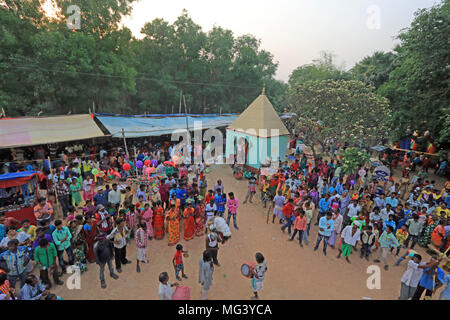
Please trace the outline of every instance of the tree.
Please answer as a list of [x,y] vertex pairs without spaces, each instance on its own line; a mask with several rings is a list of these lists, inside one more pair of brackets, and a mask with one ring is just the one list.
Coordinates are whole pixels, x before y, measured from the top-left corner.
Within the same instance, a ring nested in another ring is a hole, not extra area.
[[[52,0],[57,8],[56,17],[51,19],[43,14],[39,0],[7,0],[0,3],[0,106],[4,108],[8,116],[36,115],[42,111],[44,115],[75,113],[86,113],[94,102],[96,112],[137,114],[178,112],[180,90],[185,96],[189,113],[241,112],[260,92],[265,83],[268,93],[278,109],[286,89],[285,84],[274,79],[277,66],[272,54],[260,48],[260,41],[250,34],[235,38],[231,31],[217,26],[205,33],[184,10],[174,23],[170,24],[162,19],[156,19],[144,25],[142,32],[145,36],[141,39],[135,39],[129,29],[120,26],[121,18],[130,13],[133,0]],[[69,5],[78,5],[81,15],[81,29],[70,31],[66,24],[68,16],[67,9]]]
[[338,146],[357,147],[369,147],[378,143],[389,135],[389,129],[388,125],[391,115],[387,99],[379,96],[374,92],[374,88],[359,81],[351,80],[324,80],[320,81],[308,81],[294,88],[290,88],[287,111],[296,113],[298,117],[292,119],[294,125],[302,134],[303,143],[311,149],[316,160],[320,146],[323,152],[326,148],[327,142],[331,141]]
[[370,162],[370,155],[365,151],[358,148],[347,148],[338,154],[342,157],[341,161],[343,165],[343,169],[346,174],[350,174],[355,172],[358,167],[365,165]]
[[364,82],[373,86],[377,89],[383,84],[388,81],[390,73],[394,68],[394,62],[396,55],[391,52],[387,52],[377,51],[372,55],[364,58],[353,67],[350,71],[354,79]]
[[344,79],[351,80],[351,75],[344,71],[342,67],[336,66],[334,61],[336,57],[331,53],[324,51],[322,51],[319,58],[314,60],[312,64],[303,65],[295,69],[291,74],[288,81],[290,87],[292,88],[297,86],[307,81],[324,80],[335,80]]
[[448,38],[450,31],[450,1],[442,1],[441,3],[430,8],[418,10],[415,14],[414,20],[409,28],[403,30],[399,35],[400,44],[395,50],[398,57],[395,66],[389,77],[389,81],[382,85],[378,92],[390,100],[393,112],[393,128],[392,135],[395,140],[402,138],[408,129],[415,131],[425,120],[426,124],[422,129],[429,130],[437,137],[443,147],[450,147],[447,121],[448,109],[450,99],[449,82],[449,59],[450,45]]

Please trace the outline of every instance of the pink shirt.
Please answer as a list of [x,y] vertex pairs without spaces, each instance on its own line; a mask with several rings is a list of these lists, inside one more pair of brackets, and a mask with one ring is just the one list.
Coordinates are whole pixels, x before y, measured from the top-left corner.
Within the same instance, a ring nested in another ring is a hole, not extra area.
[[235,214],[237,213],[237,209],[239,204],[238,203],[238,199],[235,197],[236,198],[232,199],[229,198],[227,202],[227,206],[231,214]]
[[294,229],[299,230],[305,230],[307,225],[307,220],[305,216],[301,217],[302,216],[297,216],[294,222]]

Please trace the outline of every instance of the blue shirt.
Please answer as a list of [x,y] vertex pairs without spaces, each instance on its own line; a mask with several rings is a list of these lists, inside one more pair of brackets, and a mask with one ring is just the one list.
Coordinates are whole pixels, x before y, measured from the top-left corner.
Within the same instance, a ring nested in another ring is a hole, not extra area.
[[216,206],[217,206],[217,211],[220,212],[224,212],[225,210],[225,202],[222,197],[222,195],[216,195],[214,198]]
[[327,237],[331,236],[331,233],[334,228],[334,221],[333,219],[327,220],[327,217],[322,217],[319,221],[319,228],[325,229],[322,231],[319,230],[319,234],[320,234]]
[[34,286],[28,285],[30,284],[25,284],[22,288],[19,293],[19,298],[22,300],[38,300],[42,297],[42,293],[46,290],[46,286],[41,283],[39,279],[36,285]]
[[0,243],[1,241],[6,235],[6,229],[3,224],[0,224]]
[[419,282],[419,286],[423,287],[429,290],[433,290],[434,286],[433,280],[434,274],[438,273],[435,281],[437,284],[438,280],[440,283],[445,284],[444,278],[445,274],[443,270],[439,267],[437,267],[433,273],[429,274],[426,272],[431,268],[424,269],[424,270],[423,274]]
[[386,204],[390,204],[392,208],[396,208],[398,204],[399,200],[398,202],[398,199],[390,197],[387,197],[386,200]]
[[102,192],[102,194],[96,193],[93,198],[94,202],[95,207],[96,206],[100,204],[104,206],[105,208],[107,205],[107,197],[105,192]]
[[321,213],[325,212],[329,209],[331,201],[329,200],[331,199],[325,200],[327,199],[324,198],[320,199],[319,204],[319,210]]
[[443,295],[448,299],[450,299],[450,274],[449,274],[445,276],[443,280],[443,283],[447,285],[446,286],[442,292]]
[[396,224],[394,220],[390,221],[388,220],[390,219],[386,219],[384,222],[383,227],[383,231],[385,230],[387,226],[389,226],[393,227],[394,233],[396,230]]
[[180,199],[180,204],[183,205],[185,204],[185,200],[187,199],[187,194],[185,189],[181,189],[177,191],[177,198]]
[[380,210],[385,207],[386,202],[385,199],[382,199],[378,197],[377,196],[374,200],[376,206],[380,208]]

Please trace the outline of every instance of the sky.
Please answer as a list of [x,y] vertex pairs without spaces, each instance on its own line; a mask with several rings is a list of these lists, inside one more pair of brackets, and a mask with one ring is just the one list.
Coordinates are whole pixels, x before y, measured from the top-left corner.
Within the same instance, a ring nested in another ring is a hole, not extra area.
[[279,64],[276,79],[287,81],[291,72],[299,66],[310,63],[319,56],[321,51],[328,51],[334,54],[338,65],[348,69],[363,58],[377,51],[391,51],[398,42],[395,37],[401,29],[408,27],[413,20],[414,12],[421,8],[428,8],[440,2],[436,0],[269,0],[165,0],[161,1],[141,0],[134,4],[131,16],[124,18],[123,22],[130,29],[136,37],[141,37],[140,30],[145,23],[157,18],[162,18],[172,24],[185,8],[194,22],[202,26],[204,32],[208,32],[215,25],[231,30],[236,37],[245,34],[251,34],[261,40],[261,48],[272,53]]

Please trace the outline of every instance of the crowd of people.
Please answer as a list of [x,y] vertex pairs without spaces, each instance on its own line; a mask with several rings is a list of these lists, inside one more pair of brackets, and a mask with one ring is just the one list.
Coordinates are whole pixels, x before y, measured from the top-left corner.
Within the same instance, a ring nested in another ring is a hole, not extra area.
[[[6,170],[40,170],[46,174],[48,194],[55,193],[56,203],[40,197],[34,207],[35,225],[28,220],[21,221],[0,215],[0,299],[56,299],[49,291],[53,285],[63,285],[61,278],[69,266],[82,273],[94,263],[98,265],[101,288],[107,288],[104,272],[107,264],[111,278],[118,279],[123,267],[133,262],[126,250],[132,241],[137,249],[136,272],[141,272],[141,264],[149,263],[147,252],[149,241],[166,239],[168,245],[176,248],[172,262],[177,281],[187,278],[183,261],[188,254],[180,243],[182,233],[184,242],[201,237],[205,242],[205,251],[199,262],[199,282],[202,287],[202,299],[206,299],[211,286],[214,268],[220,267],[218,256],[219,242],[223,244],[232,236],[229,224],[233,220],[234,229],[238,231],[238,213],[241,204],[234,192],[226,192],[221,180],[208,187],[206,176],[209,170],[206,164],[173,163],[174,147],[167,142],[152,144],[147,142],[137,146],[133,159],[128,159],[126,150],[119,146],[105,145],[86,147],[80,144],[64,150],[61,158],[50,163],[42,161],[39,168],[8,164]],[[297,240],[301,249],[314,240],[313,251],[321,249],[325,256],[329,254],[329,247],[335,250],[336,257],[352,263],[358,250],[360,258],[383,264],[385,271],[389,270],[391,256],[396,256],[396,266],[408,259],[407,269],[401,280],[400,299],[419,299],[425,290],[425,297],[431,297],[437,287],[447,285],[440,298],[449,299],[449,277],[439,265],[448,257],[450,222],[450,181],[440,191],[419,164],[407,159],[403,160],[401,179],[394,179],[393,174],[385,182],[372,177],[371,169],[363,166],[353,173],[347,174],[339,160],[310,159],[304,154],[296,155],[280,163],[278,171],[270,176],[248,174],[248,190],[242,205],[254,202],[259,187],[261,204],[272,214],[272,224],[279,223],[282,232],[287,232],[289,241]],[[256,299],[262,289],[267,268],[266,259],[258,252],[252,275],[252,290]],[[173,287],[186,289],[177,283],[170,283],[168,272],[159,274],[159,299],[172,299],[176,291]],[[422,256],[414,249],[418,246],[434,248],[429,262],[422,262]],[[19,295],[15,291],[17,279],[20,283]],[[317,234],[312,234],[311,225],[317,226]],[[35,269],[39,269],[39,278],[34,275]]]
[[[272,223],[279,222],[282,233],[289,232],[288,241],[297,240],[301,249],[314,239],[313,251],[317,251],[322,245],[322,252],[326,257],[329,253],[328,247],[335,249],[337,259],[343,257],[348,263],[352,263],[351,255],[359,251],[360,258],[377,263],[383,262],[385,271],[389,270],[391,256],[399,257],[395,265],[399,265],[404,258],[409,259],[408,270],[402,280],[402,286],[406,283],[409,288],[406,295],[402,287],[401,299],[419,299],[425,289],[427,299],[439,286],[448,285],[439,298],[450,299],[450,276],[446,275],[439,265],[442,261],[448,267],[448,257],[450,222],[450,181],[446,182],[444,188],[438,191],[435,182],[426,179],[425,170],[407,159],[402,163],[402,177],[396,181],[392,175],[385,181],[373,177],[370,168],[362,166],[354,173],[346,174],[340,161],[336,159],[329,161],[320,158],[315,162],[303,154],[291,155],[288,161],[280,162],[278,172],[271,175],[261,175],[258,179],[262,205],[272,213]],[[418,245],[425,248],[432,258],[428,263],[420,262],[422,257],[414,249]],[[250,175],[248,182],[248,197],[251,201],[256,192],[255,188],[256,176]],[[311,225],[318,226],[317,234],[312,234]],[[430,252],[429,245],[435,250]],[[410,172],[416,173],[410,178]]]
[[[35,224],[0,215],[0,267],[3,275],[0,282],[4,299],[46,299],[53,296],[49,291],[53,285],[63,285],[61,278],[67,272],[69,267],[82,273],[94,263],[98,265],[101,289],[107,287],[104,273],[107,264],[111,278],[117,280],[124,266],[133,263],[126,251],[133,241],[137,249],[136,272],[141,272],[141,264],[150,262],[146,251],[150,240],[166,240],[168,245],[176,247],[173,263],[176,279],[180,281],[188,276],[184,273],[183,257],[188,255],[180,243],[182,233],[184,242],[199,238],[205,239],[205,250],[199,266],[199,282],[202,287],[202,299],[206,299],[211,286],[213,267],[219,267],[218,254],[219,243],[223,244],[232,236],[228,225],[233,217],[234,228],[238,230],[236,219],[239,203],[233,192],[226,193],[221,180],[209,188],[205,175],[209,170],[204,162],[193,165],[186,163],[173,164],[173,145],[166,142],[154,144],[146,143],[136,148],[136,157],[127,160],[126,150],[121,147],[101,146],[99,151],[94,147],[89,148],[78,145],[62,155],[60,160],[41,163],[39,168],[21,168],[39,170],[46,174],[48,192],[55,194],[56,203],[40,197],[34,208]],[[162,300],[171,297],[167,272],[159,275],[160,285],[159,295]],[[264,279],[262,268],[254,276],[261,284]],[[20,294],[28,283],[33,287],[29,294]],[[20,280],[20,293],[15,295],[16,281]],[[39,269],[39,278],[34,275],[35,269]],[[262,285],[254,291],[256,297]],[[225,210],[228,209],[228,217],[225,221]]]

